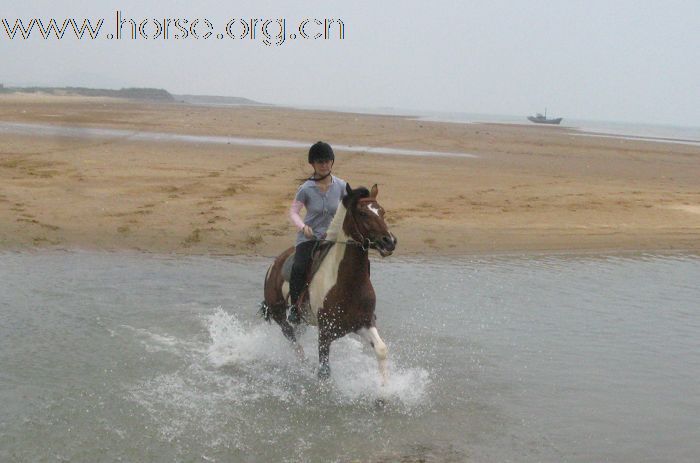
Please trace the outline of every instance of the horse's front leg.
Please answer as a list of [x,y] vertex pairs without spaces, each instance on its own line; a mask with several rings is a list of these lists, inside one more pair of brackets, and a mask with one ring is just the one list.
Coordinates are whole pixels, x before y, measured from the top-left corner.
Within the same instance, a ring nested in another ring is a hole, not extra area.
[[380,375],[381,386],[385,386],[388,381],[388,368],[387,363],[388,351],[387,347],[379,335],[376,326],[371,326],[368,328],[361,328],[357,333],[368,342],[370,343],[374,350],[377,358]]

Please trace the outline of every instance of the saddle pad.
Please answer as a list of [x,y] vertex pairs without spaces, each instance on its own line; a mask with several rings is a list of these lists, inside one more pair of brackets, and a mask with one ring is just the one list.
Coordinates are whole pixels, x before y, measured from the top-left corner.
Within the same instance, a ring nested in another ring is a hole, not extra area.
[[288,256],[283,264],[282,269],[282,274],[284,281],[285,281],[289,282],[291,278],[292,267],[294,262],[295,253],[293,253]]
[[[310,265],[311,266],[309,277],[307,281],[311,280],[320,266],[323,260],[335,243],[324,241],[317,244],[312,252],[312,261]],[[293,266],[295,253],[293,253],[284,261],[282,268],[282,274],[284,281],[289,282],[291,278],[292,266]]]

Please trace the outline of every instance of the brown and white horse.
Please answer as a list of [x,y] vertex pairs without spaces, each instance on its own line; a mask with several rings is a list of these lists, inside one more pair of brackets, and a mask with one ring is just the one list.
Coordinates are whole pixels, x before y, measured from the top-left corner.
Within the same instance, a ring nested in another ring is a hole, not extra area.
[[[309,284],[307,301],[299,308],[303,318],[308,324],[318,326],[319,377],[328,378],[330,374],[329,357],[331,342],[350,333],[356,333],[369,342],[374,350],[378,361],[382,385],[386,384],[388,378],[387,365],[387,348],[377,332],[375,310],[376,296],[370,279],[368,249],[376,249],[383,258],[393,253],[397,240],[389,231],[384,218],[385,211],[377,202],[378,188],[375,184],[370,191],[363,187],[353,189],[346,185],[347,194],[340,204],[327,232],[326,241],[334,242]],[[277,257],[267,271],[264,287],[264,301],[261,305],[261,313],[267,321],[272,319],[279,324],[284,334],[294,345],[298,353],[303,357],[303,351],[296,339],[295,330],[287,321],[286,314],[289,283],[283,272],[285,262],[294,252],[293,246]]]

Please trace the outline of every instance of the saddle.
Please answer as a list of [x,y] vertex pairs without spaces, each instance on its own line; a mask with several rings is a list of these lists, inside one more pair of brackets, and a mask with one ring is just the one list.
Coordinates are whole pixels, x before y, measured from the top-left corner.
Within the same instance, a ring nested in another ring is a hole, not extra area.
[[[315,244],[311,254],[311,261],[307,268],[305,281],[306,285],[306,289],[318,270],[325,257],[328,253],[335,243],[330,241],[317,241]],[[285,282],[289,282],[291,278],[292,266],[293,266],[295,253],[291,253],[286,259],[282,267],[282,276]],[[299,298],[298,305],[300,305],[306,298],[308,290],[304,289]]]

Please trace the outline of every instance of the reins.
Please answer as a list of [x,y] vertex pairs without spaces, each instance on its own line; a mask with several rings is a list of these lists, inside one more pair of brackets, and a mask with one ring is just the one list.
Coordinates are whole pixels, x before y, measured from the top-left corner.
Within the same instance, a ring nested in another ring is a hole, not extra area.
[[340,244],[360,246],[363,251],[368,251],[372,245],[377,243],[372,241],[368,238],[364,238],[362,242],[352,239],[350,239],[343,241],[323,239],[317,239],[314,241],[321,242],[328,242]]

